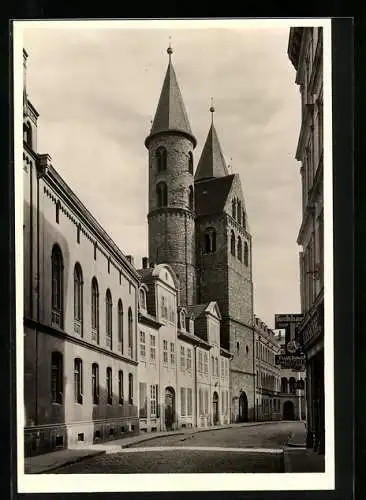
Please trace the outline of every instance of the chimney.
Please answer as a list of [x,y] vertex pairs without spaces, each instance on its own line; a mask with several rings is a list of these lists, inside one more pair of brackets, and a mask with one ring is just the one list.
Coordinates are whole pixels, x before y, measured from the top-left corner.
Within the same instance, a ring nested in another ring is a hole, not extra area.
[[132,255],[126,255],[126,259],[128,260],[131,265],[134,265],[134,259]]
[[148,257],[143,257],[142,260],[142,265],[143,269],[147,269],[149,266],[149,262]]

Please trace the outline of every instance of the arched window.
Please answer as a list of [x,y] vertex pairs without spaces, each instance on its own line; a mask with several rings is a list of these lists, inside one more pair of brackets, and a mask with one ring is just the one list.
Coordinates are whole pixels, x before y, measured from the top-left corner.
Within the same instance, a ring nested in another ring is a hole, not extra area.
[[232,216],[235,220],[236,218],[236,199],[233,199],[232,202]]
[[61,328],[63,328],[63,259],[61,250],[58,245],[54,245],[52,251],[52,291],[51,295],[52,311],[52,316],[51,320],[52,324],[56,325]]
[[235,250],[236,244],[234,231],[231,231],[231,253],[234,257],[235,255]]
[[193,211],[194,207],[194,198],[193,187],[191,186],[190,185],[189,190],[188,197],[189,209]]
[[74,332],[82,336],[83,334],[83,285],[82,272],[80,264],[76,262],[74,269]]
[[186,319],[185,312],[182,310],[180,313],[180,328],[183,330],[187,329],[186,328]]
[[113,397],[112,378],[112,368],[108,367],[107,366],[106,373],[106,377],[107,397],[107,404],[112,404],[113,402]]
[[237,245],[237,257],[239,261],[242,261],[242,241],[240,236],[238,236]]
[[216,251],[216,230],[213,228],[207,228],[205,232],[204,237],[205,253],[212,253]]
[[123,371],[121,370],[120,369],[118,378],[119,384],[119,404],[122,404],[123,406],[124,400],[124,386],[123,375]]
[[156,152],[157,166],[157,168],[158,172],[165,171],[167,167],[167,152],[165,148],[163,147],[159,147]]
[[123,306],[122,301],[123,300],[119,299],[118,304],[118,349],[122,354],[123,352]]
[[128,377],[128,381],[129,383],[128,388],[129,386],[128,397],[128,402],[129,404],[133,404],[133,375],[130,373]]
[[28,122],[23,125],[23,139],[30,148],[32,148],[32,131],[31,124]]
[[157,202],[157,206],[159,207],[163,207],[167,206],[167,186],[165,182],[161,182],[156,185]]
[[92,340],[99,343],[99,295],[98,284],[97,280],[94,276],[92,280],[91,291],[91,316],[92,336]]
[[241,224],[242,216],[241,202],[239,199],[237,202],[237,220],[239,224]]
[[248,246],[247,242],[244,242],[244,262],[245,266],[248,266],[249,264],[249,253]]
[[296,379],[294,377],[290,377],[289,382],[289,389],[291,394],[295,394],[296,392]]
[[246,215],[244,210],[243,209],[242,216],[242,225],[244,228],[245,230],[246,226]]
[[128,353],[130,357],[133,357],[133,317],[131,308],[129,306],[128,313]]
[[99,368],[97,363],[93,363],[92,366],[92,394],[93,404],[99,404]]
[[281,380],[281,392],[283,393],[287,393],[288,391],[288,382],[286,377],[282,377]]
[[83,402],[83,380],[82,365],[82,361],[79,357],[74,360],[74,392],[75,402],[82,404]]
[[146,310],[146,293],[144,289],[142,287],[139,292],[139,305],[141,309]]
[[189,173],[193,175],[193,153],[191,152],[189,152],[188,161],[188,167]]
[[51,384],[52,402],[62,404],[63,400],[63,355],[57,351],[52,352],[51,365]]
[[106,296],[106,344],[111,350],[112,348],[112,298],[111,293],[109,289],[107,289]]

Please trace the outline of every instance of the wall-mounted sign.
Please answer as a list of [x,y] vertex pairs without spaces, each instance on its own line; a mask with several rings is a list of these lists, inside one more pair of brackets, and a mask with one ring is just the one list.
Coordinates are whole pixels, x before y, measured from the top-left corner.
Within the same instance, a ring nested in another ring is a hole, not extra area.
[[281,368],[286,369],[291,369],[297,371],[301,371],[305,370],[305,362],[306,360],[305,356],[297,356],[282,354],[278,355],[276,355],[276,364],[281,366]]
[[[297,337],[297,331],[300,324],[302,323],[304,316],[303,314],[293,313],[295,314],[275,314],[275,329],[285,329],[285,343],[288,354],[294,354],[298,351],[299,347],[294,345],[294,343],[290,344],[290,342],[294,342]],[[291,348],[288,351],[288,345]],[[297,348],[294,350],[295,346]]]
[[324,328],[324,315],[323,304],[320,304],[317,309],[315,313],[310,320],[301,331],[300,335],[300,339],[303,346],[306,346],[314,341],[323,334]]

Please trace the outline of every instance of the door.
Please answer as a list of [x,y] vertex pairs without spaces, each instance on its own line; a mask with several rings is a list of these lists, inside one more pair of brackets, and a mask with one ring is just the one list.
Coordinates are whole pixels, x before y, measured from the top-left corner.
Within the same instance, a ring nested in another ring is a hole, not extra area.
[[219,402],[218,393],[216,392],[214,392],[213,397],[213,425],[217,425],[219,422],[219,417],[218,413],[219,409]]
[[245,392],[243,391],[240,396],[239,401],[239,421],[242,422],[247,422],[248,420],[248,400]]
[[165,391],[165,424],[166,430],[172,430],[175,419],[175,392],[173,388],[171,387],[167,387]]
[[295,418],[294,406],[293,402],[289,401],[286,401],[283,406],[283,419],[286,420],[294,420]]

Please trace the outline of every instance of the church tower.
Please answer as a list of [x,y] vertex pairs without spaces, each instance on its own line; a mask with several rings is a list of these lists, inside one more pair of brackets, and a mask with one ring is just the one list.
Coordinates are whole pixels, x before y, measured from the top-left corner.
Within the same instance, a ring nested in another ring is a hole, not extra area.
[[195,245],[193,151],[196,145],[196,139],[192,133],[187,114],[171,59],[173,49],[169,46],[168,51],[169,61],[158,105],[149,136],[145,139],[145,145],[149,153],[149,211],[148,215],[149,247],[149,258],[151,263],[165,263],[170,265],[178,276],[180,283],[180,304],[185,305],[193,304],[196,299]]
[[231,404],[233,421],[246,421],[254,418],[254,406],[255,390],[253,310],[252,259],[252,247],[245,204],[239,175],[230,173],[226,164],[215,127],[213,117],[215,109],[211,106],[211,126],[197,168],[195,176],[196,240],[196,252],[198,291],[198,302],[217,301],[222,315],[221,330],[221,345],[230,351],[233,356],[231,363],[231,385],[232,397]]

